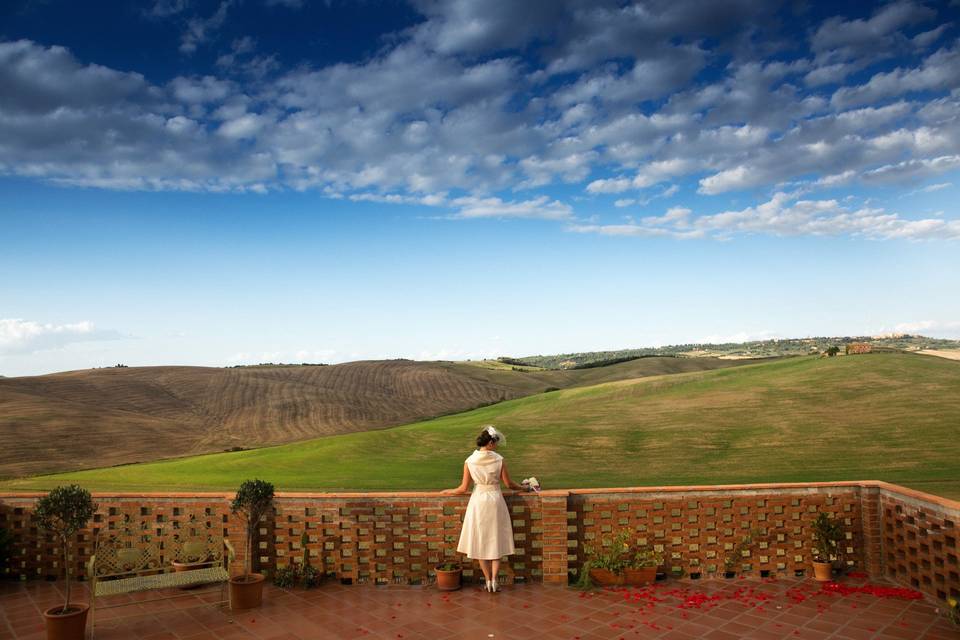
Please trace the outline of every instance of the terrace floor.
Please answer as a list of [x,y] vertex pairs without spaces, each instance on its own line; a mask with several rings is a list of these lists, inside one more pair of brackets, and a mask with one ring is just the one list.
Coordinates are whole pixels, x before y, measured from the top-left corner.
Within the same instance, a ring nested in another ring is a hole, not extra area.
[[[766,639],[859,640],[874,638],[946,640],[960,638],[960,630],[938,613],[936,604],[889,583],[849,577],[827,590],[810,579],[669,580],[647,587],[585,592],[555,586],[529,585],[505,586],[500,594],[488,594],[473,586],[446,595],[431,587],[344,585],[330,583],[309,591],[265,588],[263,608],[231,614],[206,603],[220,594],[192,595],[175,600],[131,605],[97,612],[97,640],[157,640],[251,638],[281,640],[308,640],[329,638],[411,640],[471,639],[494,640],[538,638],[577,640],[649,638],[676,640],[703,638],[710,640]],[[60,583],[0,583],[0,639],[39,640],[45,638],[41,610],[55,605],[61,598]],[[78,586],[76,601],[88,601],[85,584]]]

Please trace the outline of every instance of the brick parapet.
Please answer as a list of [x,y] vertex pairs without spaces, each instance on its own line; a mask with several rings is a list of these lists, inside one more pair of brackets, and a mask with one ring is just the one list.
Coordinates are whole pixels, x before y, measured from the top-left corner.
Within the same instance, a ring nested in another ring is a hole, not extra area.
[[[960,521],[960,503],[883,482],[850,482],[555,490],[532,494],[505,494],[514,529],[517,554],[504,561],[502,580],[563,583],[583,565],[585,544],[597,544],[623,526],[632,529],[636,538],[664,552],[666,570],[705,577],[722,574],[728,566],[749,575],[790,575],[809,570],[812,520],[823,510],[842,518],[847,536],[843,562],[874,575],[885,575],[938,597],[958,596],[956,522]],[[308,559],[346,582],[421,583],[431,580],[434,566],[446,560],[463,560],[468,581],[481,575],[478,567],[455,552],[467,497],[428,492],[367,493],[279,492],[273,514],[258,528],[256,567],[268,573],[302,558],[301,535],[306,531]],[[124,522],[145,522],[161,537],[192,519],[202,521],[236,542],[241,557],[232,570],[241,571],[243,524],[228,511],[232,494],[219,492],[177,493],[135,492],[122,494],[94,493],[100,508],[91,528],[79,533],[72,565],[79,576],[99,533],[117,528]],[[12,530],[15,542],[14,571],[28,577],[56,577],[62,573],[52,540],[36,531],[30,512],[39,493],[8,493],[0,496],[0,526]]]

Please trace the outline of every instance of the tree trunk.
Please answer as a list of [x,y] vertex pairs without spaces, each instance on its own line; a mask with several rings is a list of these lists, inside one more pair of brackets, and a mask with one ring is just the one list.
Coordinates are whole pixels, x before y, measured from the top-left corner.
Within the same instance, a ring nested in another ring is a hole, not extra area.
[[70,602],[70,588],[69,543],[65,536],[63,539],[63,553],[65,577],[65,601],[63,613],[67,613]]
[[247,563],[247,576],[253,573],[253,565],[254,551],[256,547],[256,538],[255,540],[256,528],[255,523],[251,522],[248,523],[248,529],[247,533],[248,537]]

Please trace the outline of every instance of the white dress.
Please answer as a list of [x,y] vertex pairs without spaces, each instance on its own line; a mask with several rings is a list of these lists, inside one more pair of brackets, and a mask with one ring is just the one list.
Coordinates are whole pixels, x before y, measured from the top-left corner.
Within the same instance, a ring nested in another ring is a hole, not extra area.
[[464,516],[461,534],[457,550],[472,559],[487,560],[499,559],[507,555],[515,553],[511,519],[508,509],[500,489],[500,479],[503,457],[496,452],[481,449],[474,452],[465,462],[475,485]]

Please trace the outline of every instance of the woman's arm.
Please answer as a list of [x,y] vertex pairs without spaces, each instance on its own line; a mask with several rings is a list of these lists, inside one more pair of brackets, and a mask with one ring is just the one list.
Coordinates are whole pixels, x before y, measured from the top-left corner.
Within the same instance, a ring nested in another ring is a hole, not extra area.
[[506,462],[503,460],[501,468],[501,481],[509,488],[515,490],[521,491],[525,489],[523,486],[515,483],[510,479],[507,469]]
[[444,490],[441,492],[445,495],[456,495],[468,493],[469,485],[471,478],[467,465],[464,464],[461,484],[457,488]]

